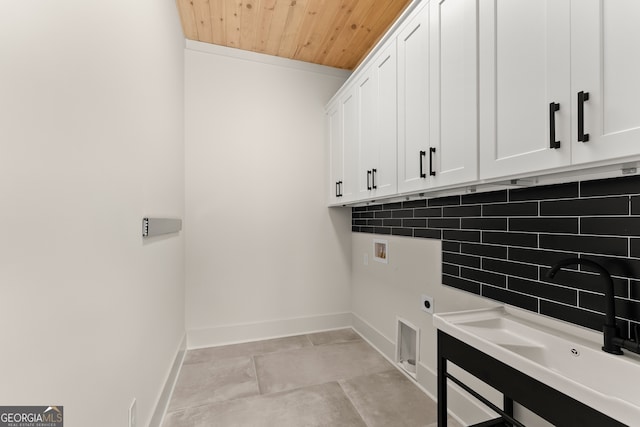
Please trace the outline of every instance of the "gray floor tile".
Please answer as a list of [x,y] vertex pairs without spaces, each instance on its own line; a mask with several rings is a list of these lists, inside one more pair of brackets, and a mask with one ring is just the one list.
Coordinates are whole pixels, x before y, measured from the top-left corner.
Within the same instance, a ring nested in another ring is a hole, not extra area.
[[259,392],[255,374],[254,364],[251,357],[238,357],[236,358],[224,359],[207,362],[183,365],[178,378],[169,407],[170,411],[182,408],[258,394]]
[[[448,422],[448,427],[463,427],[461,424],[456,421],[453,417],[449,416],[448,415],[448,419],[447,424]],[[436,422],[426,426],[429,427],[438,427],[437,422]]]
[[163,427],[297,427],[366,427],[366,425],[340,387],[336,382],[332,382],[284,392],[258,396],[211,404],[170,413],[166,415]]
[[316,333],[307,335],[311,342],[315,345],[321,345],[332,344],[356,341],[360,341],[363,339],[357,333],[350,328],[343,329]]
[[312,347],[275,354],[267,354],[254,357],[256,370],[261,394],[265,394],[343,379],[394,369],[390,363],[364,341]]
[[341,386],[369,427],[426,427],[437,421],[437,408],[435,403],[427,396],[410,380],[398,371],[394,370],[340,381]]
[[312,345],[306,335],[295,336],[259,341],[193,350],[188,351],[183,364],[197,363],[214,360],[242,356],[248,356],[289,350],[307,347]]

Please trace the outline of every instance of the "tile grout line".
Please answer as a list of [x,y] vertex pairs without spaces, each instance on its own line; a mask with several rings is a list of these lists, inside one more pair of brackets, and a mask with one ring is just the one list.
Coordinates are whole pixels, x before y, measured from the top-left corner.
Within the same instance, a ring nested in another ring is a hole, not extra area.
[[258,374],[255,359],[255,355],[252,354],[250,357],[252,364],[256,381],[257,391],[258,389],[258,395],[262,396],[263,395]]
[[360,418],[363,422],[365,426],[370,427],[369,425],[353,401],[351,397],[344,388],[341,382],[346,380],[342,379],[337,381],[336,382],[342,391],[344,395],[350,403]]

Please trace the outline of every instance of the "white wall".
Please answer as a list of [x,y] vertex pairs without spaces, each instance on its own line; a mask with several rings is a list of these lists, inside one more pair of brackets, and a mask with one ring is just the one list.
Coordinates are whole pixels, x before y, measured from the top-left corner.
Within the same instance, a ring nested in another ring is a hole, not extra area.
[[0,2],[0,216],[2,235],[0,242],[0,404],[5,405],[64,405],[66,426],[125,426],[132,398],[138,398],[138,425],[147,426],[184,334],[184,283],[183,234],[144,243],[141,238],[141,218],[146,215],[183,216],[184,202],[183,37],[174,0],[108,0],[7,0]]
[[333,69],[188,41],[185,60],[186,174],[186,207],[187,325],[190,348],[296,333],[318,328],[336,327],[349,324],[351,315],[333,315],[350,312],[350,211],[327,209],[328,171],[325,137],[324,106],[348,75]]
[[[362,233],[352,233],[352,305],[355,329],[391,359],[395,361],[395,348],[398,317],[408,321],[420,329],[420,353],[417,373],[419,382],[433,397],[437,395],[436,373],[437,369],[437,331],[432,322],[432,315],[421,310],[421,295],[425,294],[434,298],[434,312],[438,313],[496,306],[497,304],[469,293],[446,287],[441,284],[441,244],[439,240],[377,235]],[[483,421],[484,412],[473,401],[464,399],[453,389],[449,398],[450,408],[467,423]],[[388,265],[373,260],[373,239],[388,240]],[[457,376],[474,386],[478,385],[467,376]],[[368,257],[368,265],[363,261],[366,253]],[[486,387],[477,387],[482,392],[486,392]]]

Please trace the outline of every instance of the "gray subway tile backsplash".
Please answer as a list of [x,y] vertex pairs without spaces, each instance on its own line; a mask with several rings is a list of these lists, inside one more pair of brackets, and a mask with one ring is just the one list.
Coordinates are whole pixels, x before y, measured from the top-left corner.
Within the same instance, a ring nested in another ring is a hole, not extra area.
[[640,176],[635,176],[488,192],[356,207],[352,208],[352,232],[388,234],[418,238],[442,239],[442,284],[599,331],[603,322],[603,291],[598,273],[586,267],[573,267],[560,271],[553,282],[545,278],[545,273],[552,264],[566,257],[585,257],[600,263],[611,272],[614,280],[618,321],[623,334],[629,335],[640,321],[640,200]]

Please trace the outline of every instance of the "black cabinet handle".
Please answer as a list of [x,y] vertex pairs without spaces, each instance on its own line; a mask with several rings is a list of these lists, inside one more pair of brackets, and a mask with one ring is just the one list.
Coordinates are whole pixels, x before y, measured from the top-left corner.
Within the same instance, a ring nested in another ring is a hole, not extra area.
[[560,110],[560,104],[553,102],[549,104],[549,116],[550,138],[550,149],[559,149],[561,144],[560,141],[556,141],[555,132],[555,112]]
[[581,91],[578,94],[578,100],[577,104],[578,110],[578,141],[583,142],[589,142],[589,134],[585,134],[584,129],[584,102],[589,100],[589,93]]
[[423,171],[423,159],[426,155],[426,152],[424,151],[420,151],[420,178],[426,178],[426,174]]
[[377,189],[375,178],[376,178],[377,169],[372,169],[372,187],[373,189]]
[[430,150],[429,157],[429,174],[430,176],[434,176],[437,174],[436,173],[433,168],[433,155],[435,154],[436,150],[436,148],[434,147],[430,147],[429,152]]
[[370,180],[372,172],[369,169],[367,172],[367,188],[368,190],[372,190],[371,183],[370,185]]
[[335,196],[338,197],[340,196],[339,191],[339,181],[337,181],[336,184],[335,192]]

